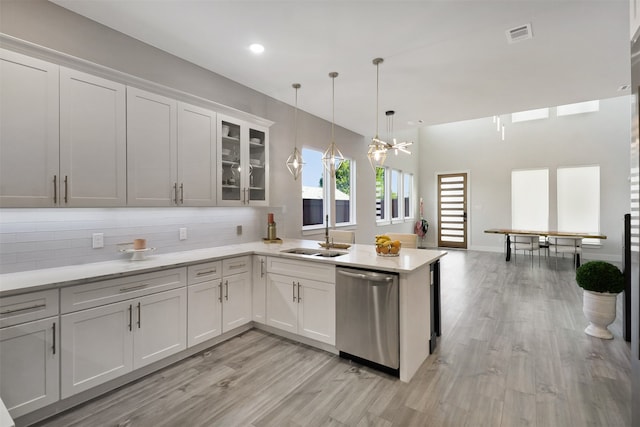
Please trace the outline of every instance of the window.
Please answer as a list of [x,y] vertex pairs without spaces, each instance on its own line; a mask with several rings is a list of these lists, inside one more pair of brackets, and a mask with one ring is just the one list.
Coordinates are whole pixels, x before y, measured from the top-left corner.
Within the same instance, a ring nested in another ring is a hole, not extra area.
[[385,220],[388,216],[385,211],[385,207],[386,205],[385,201],[386,185],[386,173],[387,169],[383,167],[376,167],[376,220],[379,221]]
[[400,190],[400,172],[396,170],[392,169],[391,172],[391,218],[392,220],[400,218],[400,207],[398,202]]
[[[600,166],[585,166],[583,167],[575,167],[557,168],[557,186],[558,230],[573,232],[587,232],[600,233],[599,225],[600,205]],[[598,239],[584,239],[584,243],[595,243]]]
[[[323,168],[321,160],[323,153],[312,149],[303,148],[302,153],[305,163],[302,173],[303,229],[313,229],[325,226],[325,217],[331,213],[335,213],[335,225],[355,224],[355,188],[352,184],[355,176],[355,162],[347,158],[336,171],[333,177]],[[330,201],[334,197],[335,203],[332,207]]]
[[378,223],[384,223],[408,220],[413,218],[413,175],[399,170],[382,167],[376,167],[376,219]]
[[547,230],[549,221],[549,195],[548,186],[549,179],[548,169],[536,169],[532,170],[514,170],[511,177],[512,185],[511,191],[512,219],[511,228],[525,230]]
[[557,108],[557,116],[564,116],[577,114],[581,114],[591,112],[595,112],[599,111],[599,99],[594,101],[590,101],[559,106]]
[[413,199],[412,195],[413,191],[413,175],[408,173],[403,175],[404,177],[403,191],[404,193],[404,219],[413,219]]
[[529,110],[520,112],[512,113],[512,123],[528,121],[534,120],[545,119],[549,117],[549,108],[540,108],[542,109]]

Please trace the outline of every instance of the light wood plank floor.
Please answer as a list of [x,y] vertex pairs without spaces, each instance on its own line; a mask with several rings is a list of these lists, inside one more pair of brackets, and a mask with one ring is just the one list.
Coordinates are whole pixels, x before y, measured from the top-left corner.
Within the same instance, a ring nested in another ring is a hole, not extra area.
[[254,329],[209,350],[44,422],[40,426],[279,426],[589,426],[630,426],[630,346],[621,338],[621,314],[610,329],[616,335],[613,341],[601,340],[584,335],[585,320],[581,310],[581,291],[575,283],[570,259],[562,260],[557,270],[554,260],[532,268],[528,262],[505,263],[501,254],[467,251],[452,251],[442,260],[443,332],[436,351],[423,365],[410,384],[341,359],[333,355]]

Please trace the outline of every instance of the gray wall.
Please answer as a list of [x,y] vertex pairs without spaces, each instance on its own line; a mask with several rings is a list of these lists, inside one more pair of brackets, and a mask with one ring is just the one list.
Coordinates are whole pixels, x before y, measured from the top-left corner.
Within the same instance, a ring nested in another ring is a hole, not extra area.
[[[550,220],[549,227],[554,230],[557,225],[556,182],[556,168],[565,166],[601,165],[601,233],[607,235],[600,248],[586,249],[585,258],[619,260],[621,256],[623,215],[629,211],[629,183],[628,178],[630,127],[630,98],[626,96],[600,101],[600,112],[561,117],[555,117],[555,108],[551,109],[549,119],[510,124],[510,117],[506,115],[506,141],[501,141],[491,117],[422,128],[420,132],[421,150],[421,168],[420,189],[428,204],[429,219],[436,223],[436,177],[438,173],[469,172],[469,201],[468,205],[469,249],[502,251],[503,236],[483,233],[487,228],[507,228],[511,226],[510,176],[512,169],[549,168]],[[436,239],[434,226],[429,232],[428,241],[433,245]]]

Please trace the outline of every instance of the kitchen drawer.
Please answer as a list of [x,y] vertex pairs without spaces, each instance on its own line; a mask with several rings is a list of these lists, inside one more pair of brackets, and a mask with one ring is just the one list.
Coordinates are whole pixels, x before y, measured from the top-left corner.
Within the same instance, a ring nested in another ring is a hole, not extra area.
[[187,283],[190,285],[205,282],[210,280],[219,279],[222,273],[222,265],[221,261],[214,261],[205,263],[189,266],[187,270]]
[[41,319],[59,314],[59,306],[58,289],[34,292],[6,297],[0,298],[0,327],[5,327]]
[[242,273],[250,271],[251,263],[251,256],[241,256],[222,260],[222,264],[223,276],[227,276],[235,274]]
[[299,278],[303,278],[330,283],[335,283],[335,266],[326,264],[309,261],[300,261],[287,258],[271,257],[267,257],[267,272],[286,275]]
[[61,289],[61,313],[67,313],[130,299],[168,290],[186,286],[187,271],[186,267],[135,275],[69,287]]

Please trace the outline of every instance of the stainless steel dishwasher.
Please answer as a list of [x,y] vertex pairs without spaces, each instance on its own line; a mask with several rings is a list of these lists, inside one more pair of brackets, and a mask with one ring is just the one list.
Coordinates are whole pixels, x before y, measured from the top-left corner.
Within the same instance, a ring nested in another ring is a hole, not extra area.
[[336,346],[342,357],[350,358],[360,362],[372,362],[374,367],[385,370],[397,375],[399,367],[399,295],[398,274],[339,267],[336,272]]

